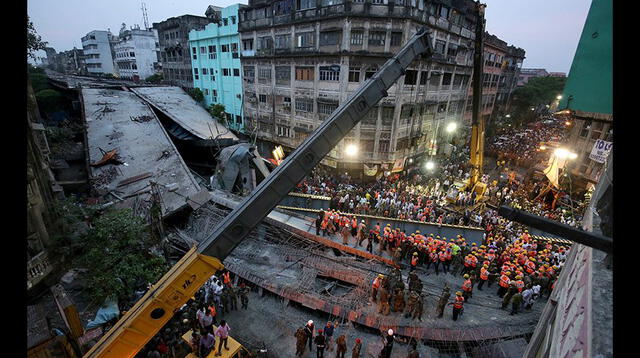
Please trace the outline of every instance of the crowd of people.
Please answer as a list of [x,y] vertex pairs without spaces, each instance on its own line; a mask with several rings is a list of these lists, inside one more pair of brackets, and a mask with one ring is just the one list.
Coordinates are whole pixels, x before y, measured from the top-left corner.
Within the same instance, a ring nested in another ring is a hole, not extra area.
[[519,129],[508,128],[499,133],[491,142],[490,140],[485,150],[488,155],[492,155],[508,162],[507,165],[532,166],[544,159],[547,154],[539,149],[541,143],[550,141],[561,142],[565,140],[566,129],[563,121],[551,119],[547,119],[532,123],[527,127]]

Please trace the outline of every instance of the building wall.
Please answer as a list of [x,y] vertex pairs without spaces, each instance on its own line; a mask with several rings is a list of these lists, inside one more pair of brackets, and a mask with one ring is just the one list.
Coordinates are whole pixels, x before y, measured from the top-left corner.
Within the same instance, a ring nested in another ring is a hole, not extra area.
[[114,64],[110,40],[110,34],[106,31],[95,30],[88,33],[86,36],[81,39],[84,53],[87,72],[91,74],[105,74],[109,73],[113,74],[117,74]]
[[189,32],[194,29],[199,30],[204,28],[211,20],[205,17],[190,15],[177,16],[158,23],[154,23],[153,28],[158,30],[159,48],[160,60],[162,64],[164,83],[185,88],[193,88],[194,83],[192,74],[191,59],[189,47]]
[[581,119],[575,118],[569,139],[570,147],[578,156],[572,164],[572,173],[587,180],[593,184],[597,183],[604,164],[591,160],[589,156],[597,139],[601,139],[608,142],[613,142],[613,125],[612,121],[597,120],[591,119]]
[[189,34],[189,43],[193,81],[193,87],[201,89],[204,94],[206,107],[212,104],[221,104],[225,106],[225,112],[229,114],[227,121],[232,128],[244,131],[243,109],[242,98],[243,92],[240,55],[240,39],[238,31],[238,10],[241,5],[237,4],[221,9],[221,18],[220,23],[210,23],[201,31],[192,30]]
[[[428,144],[441,142],[445,121],[461,121],[471,76],[474,28],[473,3],[469,1],[455,13],[448,7],[435,3],[420,7],[349,2],[310,9],[295,10],[300,3],[286,2],[266,2],[240,10],[245,118],[250,131],[256,130],[259,137],[293,148],[299,145],[311,132],[372,75],[424,25],[431,27],[434,49],[438,52],[431,61],[419,60],[414,62],[407,71],[388,91],[389,95],[380,102],[328,156],[331,161],[336,161],[341,165],[362,168],[362,164],[388,164],[426,153]],[[359,143],[359,154],[353,158],[345,157],[343,148],[351,142]]]
[[157,35],[151,30],[132,29],[126,31],[118,43],[114,45],[115,61],[121,78],[132,79],[137,75],[142,80],[156,73],[156,68],[158,61]]

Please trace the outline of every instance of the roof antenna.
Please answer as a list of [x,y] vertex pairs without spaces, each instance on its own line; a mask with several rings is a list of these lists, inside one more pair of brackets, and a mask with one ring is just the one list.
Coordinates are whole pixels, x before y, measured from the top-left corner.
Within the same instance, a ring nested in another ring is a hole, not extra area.
[[146,4],[143,2],[141,3],[141,7],[143,15],[143,21],[145,29],[146,30],[150,29],[149,28],[149,27]]

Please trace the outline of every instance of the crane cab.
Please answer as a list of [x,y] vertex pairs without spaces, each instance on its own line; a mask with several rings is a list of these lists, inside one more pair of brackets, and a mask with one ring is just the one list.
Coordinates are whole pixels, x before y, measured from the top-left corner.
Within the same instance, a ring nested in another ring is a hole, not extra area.
[[[211,352],[207,357],[199,357],[202,358],[215,358],[219,357],[224,358],[244,358],[250,356],[250,352],[236,340],[229,336],[227,342],[227,346],[229,350],[222,348],[222,352],[220,356],[216,356],[219,342],[219,338],[216,337],[214,348]],[[193,331],[192,330],[190,330],[181,337],[190,345]],[[197,357],[194,353],[190,353],[183,358],[195,358]],[[218,328],[213,325],[214,331]]]

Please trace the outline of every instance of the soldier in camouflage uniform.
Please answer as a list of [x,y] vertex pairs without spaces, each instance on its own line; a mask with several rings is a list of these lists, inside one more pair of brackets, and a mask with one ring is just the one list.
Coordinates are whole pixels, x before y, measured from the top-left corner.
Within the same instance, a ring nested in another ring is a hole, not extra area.
[[405,303],[404,294],[403,290],[399,289],[395,289],[395,291],[392,299],[393,303],[393,307],[392,310],[394,312],[403,312],[405,307]]
[[395,249],[393,256],[393,263],[398,266],[400,266],[402,258],[402,251],[400,247],[399,247]]
[[220,299],[222,308],[220,313],[229,313],[229,297],[228,288],[224,288],[221,294],[221,295]]
[[449,300],[450,296],[450,289],[448,285],[445,285],[444,289],[443,290],[439,299],[436,312],[438,316],[438,318],[442,318],[445,307],[447,304]]
[[304,327],[300,327],[296,332],[294,336],[295,336],[296,340],[296,357],[302,357],[304,354],[306,346],[307,338],[308,337],[305,331]]
[[508,305],[515,293],[519,292],[518,291],[516,287],[515,281],[512,280],[506,293],[503,299],[502,305],[502,309],[505,309]]
[[422,317],[424,306],[424,298],[422,294],[418,294],[417,300],[413,310],[412,319],[416,319],[416,318],[420,321],[422,321]]
[[423,285],[417,274],[415,272],[411,272],[409,275],[409,291],[418,292],[416,293],[421,293],[423,288]]
[[230,310],[237,310],[238,289],[237,287],[229,287],[228,290],[229,300],[230,306]]
[[390,309],[389,300],[390,299],[388,291],[385,287],[381,287],[379,290],[380,296],[380,300],[378,304],[378,313],[386,316],[390,313]]
[[241,301],[241,306],[243,309],[247,309],[248,307],[248,299],[249,289],[243,282],[240,286],[239,293]]
[[413,315],[414,310],[418,300],[418,294],[415,292],[411,292],[407,301],[404,317],[408,318]]

